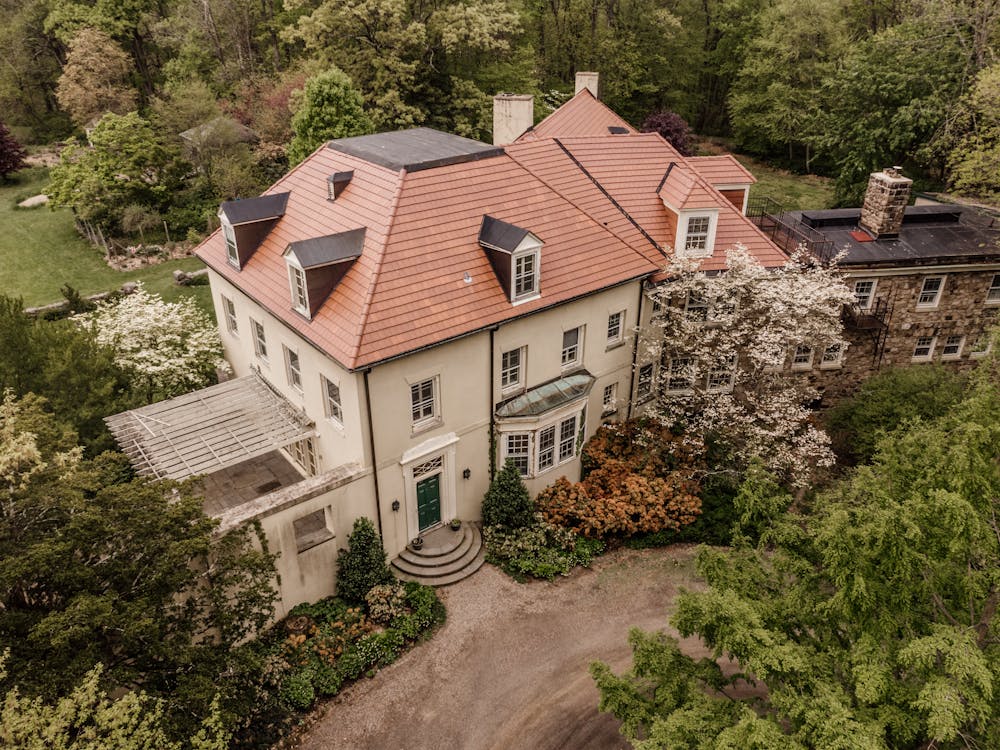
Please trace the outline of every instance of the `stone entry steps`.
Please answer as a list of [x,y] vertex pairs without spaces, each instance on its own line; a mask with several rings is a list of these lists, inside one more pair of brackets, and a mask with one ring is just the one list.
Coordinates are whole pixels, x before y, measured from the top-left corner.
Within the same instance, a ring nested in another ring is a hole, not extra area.
[[391,562],[392,572],[400,579],[433,586],[445,586],[461,580],[471,575],[481,567],[486,557],[478,524],[464,522],[459,530],[454,531],[446,525],[424,533],[424,546],[419,550],[415,550],[409,545]]

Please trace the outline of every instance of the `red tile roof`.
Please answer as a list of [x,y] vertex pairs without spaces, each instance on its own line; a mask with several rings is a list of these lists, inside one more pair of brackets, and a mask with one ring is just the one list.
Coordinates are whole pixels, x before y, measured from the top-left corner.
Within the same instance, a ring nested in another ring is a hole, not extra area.
[[609,128],[623,128],[628,134],[637,132],[634,128],[594,96],[588,89],[584,88],[572,98],[519,138],[518,143],[556,137],[585,136],[610,136]]
[[[348,368],[355,369],[657,271],[660,264],[651,248],[636,249],[505,155],[410,173],[393,171],[323,147],[267,192],[291,191],[287,211],[240,272],[228,264],[222,235],[217,231],[198,248],[198,255],[211,267],[308,340]],[[283,252],[289,243],[363,226],[368,226],[364,251],[310,322],[292,310]],[[544,242],[541,254],[541,298],[512,307],[477,239],[484,213],[530,230]],[[326,201],[326,175],[353,168],[354,180],[335,202]]]
[[[719,208],[715,254],[701,263],[706,270],[725,268],[725,250],[740,241],[766,266],[784,263],[785,255],[700,175],[697,166],[717,167],[717,163],[683,159],[659,134],[608,134],[607,127],[627,125],[585,90],[504,152],[441,166],[422,164],[417,171],[378,165],[349,150],[321,147],[265,193],[290,192],[286,211],[241,271],[229,265],[221,232],[213,233],[197,250],[199,258],[293,329],[349,369],[361,368],[633,279],[657,274],[664,266],[675,237],[676,219],[656,190],[683,192],[686,207]],[[310,321],[292,310],[284,254],[289,244],[365,227],[364,250]],[[510,303],[477,239],[485,214],[528,230],[541,239],[541,298],[515,306]],[[327,200],[327,176],[353,170],[353,179],[334,201]]]
[[757,182],[756,178],[730,154],[693,157],[687,157],[688,164],[693,168],[714,187],[723,186],[751,185]]

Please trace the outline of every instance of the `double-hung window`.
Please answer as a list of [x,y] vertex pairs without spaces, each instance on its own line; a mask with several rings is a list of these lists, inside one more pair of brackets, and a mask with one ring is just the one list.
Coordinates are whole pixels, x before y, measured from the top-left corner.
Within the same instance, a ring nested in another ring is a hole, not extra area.
[[561,421],[559,427],[559,462],[561,463],[572,458],[575,454],[575,449],[577,437],[577,417],[574,415]]
[[989,304],[1000,304],[1000,274],[995,274],[992,278],[990,285],[987,292],[986,301]]
[[706,391],[718,393],[732,391],[734,380],[734,375],[736,358],[735,355],[729,355],[720,359],[708,372],[706,376]]
[[612,383],[604,386],[602,397],[602,411],[606,414],[611,413],[616,409],[617,395],[617,383]]
[[820,363],[820,367],[830,369],[838,367],[842,364],[843,354],[843,345],[839,343],[829,345],[825,348]]
[[251,319],[251,323],[255,354],[259,359],[266,363],[268,360],[268,353],[265,332],[261,323],[255,320]]
[[308,318],[310,314],[305,274],[302,269],[292,263],[288,263],[288,268],[292,305],[295,310]]
[[937,308],[943,288],[944,276],[937,276],[935,277],[928,277],[924,279],[918,298],[917,303],[917,308]]
[[523,347],[501,353],[501,391],[509,391],[522,387],[523,383],[524,365],[524,356],[525,348]]
[[505,432],[502,436],[502,461],[512,460],[521,475],[527,477],[541,474],[555,467],[572,460],[576,458],[582,412],[567,416],[533,430],[520,432]]
[[607,345],[611,346],[622,342],[623,338],[624,310],[610,314],[608,318],[607,337]]
[[693,358],[689,357],[675,357],[670,360],[669,365],[667,379],[667,392],[677,393],[689,391],[693,385],[693,377],[691,373],[691,369],[693,365]]
[[686,235],[685,240],[685,251],[689,253],[703,254],[707,249],[708,239],[710,224],[710,217],[706,216],[697,216],[688,218]]
[[527,253],[513,255],[513,301],[524,299],[537,295],[539,287],[538,280],[538,265],[539,255],[537,251],[532,251]]
[[935,345],[935,336],[922,336],[917,338],[912,357],[913,361],[928,361],[932,358]]
[[411,417],[414,428],[423,427],[437,418],[436,379],[432,378],[411,385]]
[[530,472],[530,433],[505,433],[504,450],[505,460],[512,460],[514,464],[517,468],[521,476],[529,476]]
[[239,259],[235,231],[232,225],[229,221],[223,218],[221,225],[226,245],[228,262],[239,269],[240,264]]
[[292,387],[301,392],[302,390],[302,383],[301,364],[297,351],[291,349],[283,346],[285,355],[287,380]]
[[960,335],[950,335],[945,338],[941,353],[942,359],[960,359],[964,342],[964,336]]
[[989,334],[985,333],[981,333],[976,339],[972,345],[969,352],[969,356],[973,358],[980,358],[986,356],[990,351],[992,347],[992,343]]
[[636,399],[641,402],[653,396],[654,365],[650,363],[640,366],[637,374]]
[[709,316],[709,302],[705,297],[694,292],[689,292],[687,298],[685,305],[685,316],[690,320],[701,322],[707,321]]
[[556,425],[551,425],[538,431],[538,471],[542,472],[550,468],[555,465],[555,445]]
[[562,368],[567,368],[575,366],[581,361],[582,335],[582,327],[577,327],[564,332],[562,338],[561,362]]
[[876,283],[875,279],[865,279],[854,281],[854,293],[858,307],[862,310],[868,310],[872,305]]
[[802,345],[798,345],[793,354],[791,366],[793,370],[807,370],[812,368],[813,356],[813,351],[812,347]]
[[321,376],[323,392],[325,416],[339,424],[343,424],[343,412],[339,385],[326,378],[325,376]]
[[228,332],[235,336],[238,335],[238,325],[235,307],[233,300],[223,295],[221,299]]

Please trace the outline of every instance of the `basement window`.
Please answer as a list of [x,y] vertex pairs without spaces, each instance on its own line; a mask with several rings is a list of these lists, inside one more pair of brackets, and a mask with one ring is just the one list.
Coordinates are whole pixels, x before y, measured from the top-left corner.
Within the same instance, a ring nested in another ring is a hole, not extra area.
[[301,553],[318,545],[335,538],[332,514],[332,507],[328,506],[294,520],[293,525],[298,553]]

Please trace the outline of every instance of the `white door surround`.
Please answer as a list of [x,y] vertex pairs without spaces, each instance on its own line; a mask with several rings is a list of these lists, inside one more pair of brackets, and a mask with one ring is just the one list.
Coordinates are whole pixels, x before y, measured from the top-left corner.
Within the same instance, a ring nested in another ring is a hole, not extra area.
[[419,528],[416,485],[420,481],[436,474],[440,476],[441,521],[445,524],[457,515],[455,466],[456,462],[456,448],[459,438],[454,432],[432,438],[405,452],[400,460],[404,482],[405,513],[407,533],[406,543],[419,535]]

